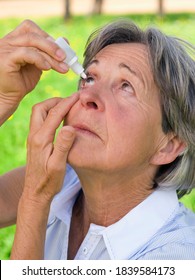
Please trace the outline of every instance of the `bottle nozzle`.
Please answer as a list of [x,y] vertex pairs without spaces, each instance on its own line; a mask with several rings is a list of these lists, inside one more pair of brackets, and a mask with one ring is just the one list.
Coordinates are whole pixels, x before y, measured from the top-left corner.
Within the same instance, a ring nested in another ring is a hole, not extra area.
[[85,72],[83,72],[80,74],[81,78],[86,79],[87,79],[87,74],[86,76]]
[[61,37],[60,37],[55,41],[58,46],[63,49],[66,54],[66,59],[64,61],[75,73],[79,75],[84,79],[88,78],[87,77],[85,73],[84,74],[84,69],[80,63],[79,64],[78,59],[75,52],[74,52],[66,41]]

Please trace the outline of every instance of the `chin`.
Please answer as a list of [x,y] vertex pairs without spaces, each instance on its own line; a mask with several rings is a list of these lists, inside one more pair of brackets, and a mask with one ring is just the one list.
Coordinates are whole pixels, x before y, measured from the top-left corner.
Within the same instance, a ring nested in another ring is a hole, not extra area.
[[67,161],[73,168],[84,168],[91,165],[92,164],[91,160],[91,156],[89,156],[89,151],[85,151],[84,149],[79,149],[78,147],[74,146],[73,146],[69,152],[68,156]]
[[93,160],[96,158],[92,155],[91,156],[89,150],[86,155],[86,153],[79,153],[74,150],[71,150],[69,153],[67,161],[70,166],[77,172],[75,173],[79,173],[83,171],[98,172],[102,172],[102,167],[103,169],[102,161],[101,163],[96,160],[97,161]]

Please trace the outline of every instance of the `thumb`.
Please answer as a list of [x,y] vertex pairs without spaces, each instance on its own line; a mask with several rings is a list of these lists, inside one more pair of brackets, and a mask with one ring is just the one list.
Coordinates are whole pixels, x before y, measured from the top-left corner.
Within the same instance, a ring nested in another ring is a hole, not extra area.
[[52,161],[52,165],[55,169],[55,167],[59,170],[65,170],[66,166],[66,164],[65,164],[67,159],[68,153],[74,141],[76,133],[75,132],[74,128],[70,126],[65,126],[61,128],[57,136],[57,137],[56,141],[54,145],[54,149],[52,155],[50,159],[50,164]]

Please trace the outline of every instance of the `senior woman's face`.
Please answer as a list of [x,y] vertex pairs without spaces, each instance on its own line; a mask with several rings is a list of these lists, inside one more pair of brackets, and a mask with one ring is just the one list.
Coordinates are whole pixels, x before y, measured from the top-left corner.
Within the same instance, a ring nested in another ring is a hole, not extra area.
[[76,139],[70,151],[68,161],[76,168],[84,168],[107,172],[125,171],[134,173],[143,170],[150,164],[150,160],[157,150],[164,136],[161,126],[161,112],[158,91],[154,83],[148,59],[148,53],[145,45],[133,43],[127,43],[125,44],[115,44],[107,46],[98,53],[91,62],[87,69],[87,80],[81,82],[79,93],[80,93],[80,99],[71,109],[66,120],[67,124],[73,126],[76,130]]

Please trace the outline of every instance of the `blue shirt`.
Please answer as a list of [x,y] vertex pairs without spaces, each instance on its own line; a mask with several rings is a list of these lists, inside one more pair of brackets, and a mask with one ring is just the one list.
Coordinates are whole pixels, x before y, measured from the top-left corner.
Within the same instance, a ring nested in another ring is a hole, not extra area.
[[[159,188],[117,222],[107,227],[91,224],[89,230],[78,251],[74,259],[81,260],[103,260],[105,259],[112,260],[182,260],[186,259],[191,260],[195,260],[195,214],[183,206],[178,200],[175,190],[163,189]],[[72,168],[68,166],[66,176],[63,187],[60,193],[56,195],[52,202],[51,207],[46,235],[45,250],[45,259],[67,259],[68,239],[73,205],[81,187],[79,180]]]

